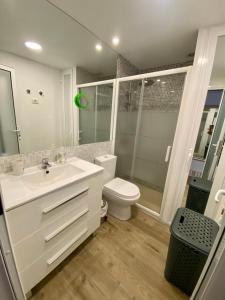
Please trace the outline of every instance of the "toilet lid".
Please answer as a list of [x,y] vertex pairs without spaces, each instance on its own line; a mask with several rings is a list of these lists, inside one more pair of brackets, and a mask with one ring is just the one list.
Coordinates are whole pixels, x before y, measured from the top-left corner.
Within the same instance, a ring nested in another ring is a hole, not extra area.
[[121,198],[129,200],[130,199],[138,197],[140,194],[139,188],[134,184],[122,179],[117,177],[118,178],[115,178],[106,184],[104,186],[104,191],[110,194],[112,194]]

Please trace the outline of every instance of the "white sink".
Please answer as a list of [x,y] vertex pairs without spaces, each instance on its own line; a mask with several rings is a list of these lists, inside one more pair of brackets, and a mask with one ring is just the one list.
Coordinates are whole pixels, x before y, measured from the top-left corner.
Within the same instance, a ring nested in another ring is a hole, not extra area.
[[81,169],[70,164],[66,164],[68,165],[56,166],[55,166],[48,168],[48,173],[44,170],[40,170],[40,171],[29,174],[23,175],[21,179],[24,183],[24,184],[30,188],[37,188],[44,187],[50,185],[51,185],[56,182],[62,180],[67,179],[76,175],[78,175],[84,172],[85,171]]

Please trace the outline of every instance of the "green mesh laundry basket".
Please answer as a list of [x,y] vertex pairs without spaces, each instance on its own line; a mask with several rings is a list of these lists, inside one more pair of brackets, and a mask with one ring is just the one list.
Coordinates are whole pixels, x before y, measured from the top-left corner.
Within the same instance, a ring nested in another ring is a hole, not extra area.
[[186,208],[179,208],[177,211],[170,228],[171,234],[165,270],[165,278],[179,288],[188,295],[191,295],[201,273],[206,261],[214,241],[219,228],[217,223],[209,218],[204,216],[201,214]]

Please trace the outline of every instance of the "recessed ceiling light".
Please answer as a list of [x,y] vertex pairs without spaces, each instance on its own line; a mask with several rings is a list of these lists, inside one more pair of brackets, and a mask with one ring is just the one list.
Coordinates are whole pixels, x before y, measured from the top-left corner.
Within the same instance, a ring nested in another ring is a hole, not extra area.
[[157,82],[160,82],[162,80],[158,79],[157,78]]
[[114,46],[115,44],[115,46],[119,44],[120,40],[119,37],[115,36],[114,38],[113,36],[112,42]]
[[30,41],[26,41],[25,44],[26,47],[33,50],[42,50],[42,46],[39,44],[35,42]]
[[97,51],[101,51],[102,49],[102,45],[99,43],[97,43],[95,47]]
[[165,80],[164,82],[163,80],[162,84],[166,84]]

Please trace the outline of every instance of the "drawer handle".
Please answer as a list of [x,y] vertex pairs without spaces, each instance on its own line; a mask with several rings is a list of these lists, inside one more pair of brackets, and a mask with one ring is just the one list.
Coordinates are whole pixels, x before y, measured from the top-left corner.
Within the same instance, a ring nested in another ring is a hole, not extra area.
[[49,241],[59,234],[75,222],[84,215],[88,212],[88,209],[86,209],[84,210],[78,214],[76,215],[68,221],[51,233],[45,237],[45,242],[48,242]]
[[70,248],[83,236],[88,232],[88,229],[87,228],[82,231],[81,231],[79,235],[78,235],[62,248],[51,258],[48,261],[47,259],[47,264],[50,265],[52,264],[57,260]]
[[68,202],[72,200],[85,193],[90,189],[87,187],[71,197],[67,198],[65,198],[52,205],[48,207],[43,209],[43,213],[46,214],[50,212],[60,206],[63,205]]

